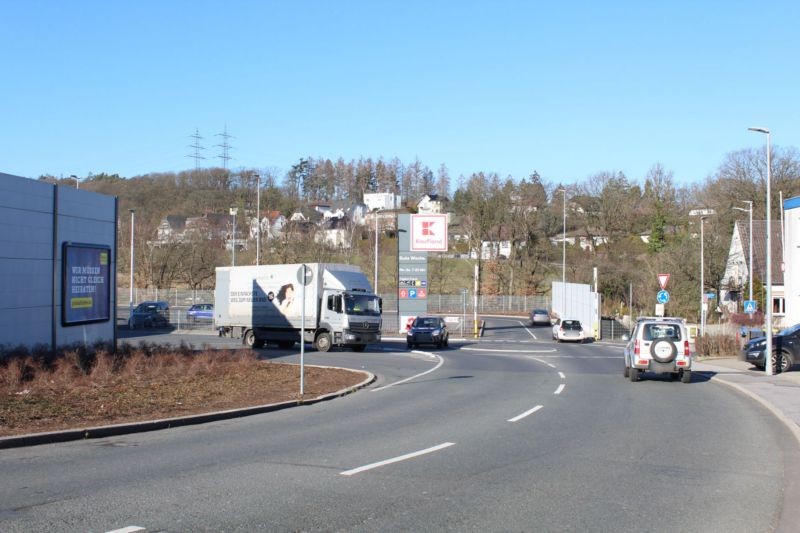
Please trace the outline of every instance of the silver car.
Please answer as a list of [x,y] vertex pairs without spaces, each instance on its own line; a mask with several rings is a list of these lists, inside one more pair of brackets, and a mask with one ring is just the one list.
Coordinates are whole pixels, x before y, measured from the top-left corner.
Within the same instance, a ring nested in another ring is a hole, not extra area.
[[533,309],[530,313],[530,322],[531,326],[547,326],[551,325],[551,321],[549,313],[546,309]]
[[688,333],[683,318],[667,317],[640,317],[630,338],[624,349],[624,375],[632,382],[638,381],[644,372],[664,373],[669,375],[670,380],[679,377],[683,383],[689,383],[691,379],[692,357]]

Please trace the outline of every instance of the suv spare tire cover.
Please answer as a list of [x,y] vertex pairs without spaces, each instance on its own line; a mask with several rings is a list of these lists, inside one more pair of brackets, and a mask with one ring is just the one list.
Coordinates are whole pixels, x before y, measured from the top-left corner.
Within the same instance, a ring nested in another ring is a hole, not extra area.
[[677,355],[677,351],[673,342],[666,339],[661,339],[652,343],[650,350],[651,356],[657,361],[661,363],[668,363],[673,361]]

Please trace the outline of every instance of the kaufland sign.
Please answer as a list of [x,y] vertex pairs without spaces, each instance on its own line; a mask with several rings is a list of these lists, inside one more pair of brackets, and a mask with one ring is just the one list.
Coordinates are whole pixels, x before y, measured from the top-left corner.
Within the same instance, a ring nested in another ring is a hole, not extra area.
[[411,215],[410,251],[447,251],[448,247],[447,219],[447,215],[441,214],[430,215],[428,214]]

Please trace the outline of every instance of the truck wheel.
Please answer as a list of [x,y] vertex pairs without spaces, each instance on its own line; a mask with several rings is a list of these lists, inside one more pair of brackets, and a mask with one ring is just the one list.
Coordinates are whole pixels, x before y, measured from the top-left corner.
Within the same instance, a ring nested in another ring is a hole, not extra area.
[[324,332],[318,335],[315,340],[314,345],[317,350],[321,352],[329,352],[332,343],[330,333]]
[[255,335],[253,330],[247,330],[244,335],[243,338],[243,344],[247,346],[248,347],[253,348],[255,343]]
[[352,350],[355,352],[364,352],[366,348],[366,345],[364,344],[360,344],[356,345],[352,345]]

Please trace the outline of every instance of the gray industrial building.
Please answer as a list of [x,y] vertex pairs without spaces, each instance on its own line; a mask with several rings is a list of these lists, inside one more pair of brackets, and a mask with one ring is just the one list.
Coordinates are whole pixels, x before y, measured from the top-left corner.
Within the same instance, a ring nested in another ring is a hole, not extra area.
[[79,344],[92,344],[99,341],[116,342],[116,303],[117,199],[106,195],[0,173],[0,309],[0,345],[10,349],[18,346],[55,348]]

